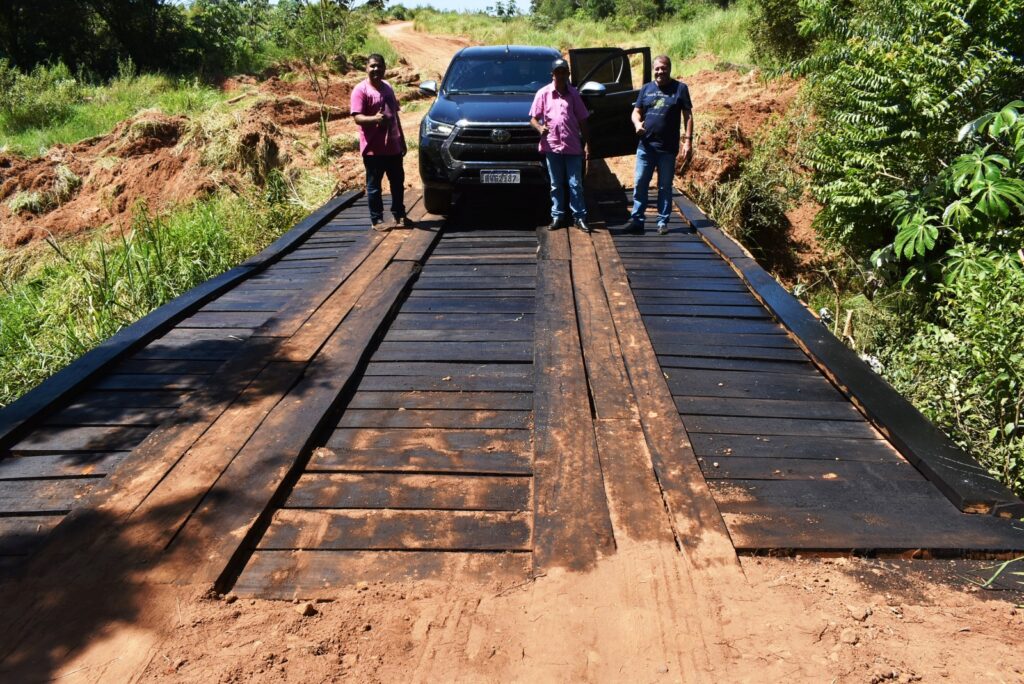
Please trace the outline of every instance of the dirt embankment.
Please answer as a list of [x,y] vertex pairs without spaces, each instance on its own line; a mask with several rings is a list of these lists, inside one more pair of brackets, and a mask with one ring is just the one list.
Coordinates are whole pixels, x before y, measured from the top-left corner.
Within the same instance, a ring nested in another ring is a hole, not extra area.
[[[302,75],[283,68],[260,77],[251,76],[228,79],[221,87],[232,95],[228,107],[191,118],[165,115],[155,110],[142,112],[118,125],[110,133],[70,145],[55,145],[44,157],[26,158],[11,154],[0,154],[0,246],[11,248],[52,235],[60,239],[105,226],[120,230],[128,229],[141,202],[155,212],[206,195],[225,185],[237,191],[254,182],[260,185],[272,169],[293,170],[316,167],[320,113],[316,91]],[[365,76],[354,70],[343,76],[331,76],[323,79],[329,135],[338,147],[330,162],[340,188],[357,187],[362,183],[362,168],[354,147],[358,132],[349,115],[349,99],[353,86]],[[388,72],[388,80],[399,88],[403,102],[421,97],[413,85],[419,82],[419,73],[403,63]]]

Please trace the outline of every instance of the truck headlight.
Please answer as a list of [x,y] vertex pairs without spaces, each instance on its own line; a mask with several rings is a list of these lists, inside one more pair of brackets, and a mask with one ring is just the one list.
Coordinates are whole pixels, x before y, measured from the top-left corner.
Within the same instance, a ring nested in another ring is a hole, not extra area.
[[443,138],[447,138],[451,133],[453,129],[453,124],[438,122],[424,116],[421,133],[425,137]]

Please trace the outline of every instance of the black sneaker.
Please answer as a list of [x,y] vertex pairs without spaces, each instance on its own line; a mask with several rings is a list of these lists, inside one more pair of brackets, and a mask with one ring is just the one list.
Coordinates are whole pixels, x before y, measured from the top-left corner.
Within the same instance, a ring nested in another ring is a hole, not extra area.
[[585,221],[584,219],[575,219],[575,227],[581,231],[585,233],[590,233],[591,229]]
[[624,232],[632,234],[644,234],[644,228],[643,224],[638,221],[634,219],[630,219],[624,227]]

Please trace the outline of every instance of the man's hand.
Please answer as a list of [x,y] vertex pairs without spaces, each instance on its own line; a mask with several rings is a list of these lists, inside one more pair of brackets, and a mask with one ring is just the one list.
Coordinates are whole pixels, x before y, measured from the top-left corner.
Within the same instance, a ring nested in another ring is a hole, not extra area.
[[635,123],[635,128],[637,136],[643,136],[646,132],[643,122],[638,122],[640,123]]
[[683,159],[683,164],[685,165],[689,163],[692,157],[692,142],[688,139],[684,139],[681,152],[681,155]]
[[546,136],[549,132],[549,127],[545,124],[539,124],[537,129],[541,136]]

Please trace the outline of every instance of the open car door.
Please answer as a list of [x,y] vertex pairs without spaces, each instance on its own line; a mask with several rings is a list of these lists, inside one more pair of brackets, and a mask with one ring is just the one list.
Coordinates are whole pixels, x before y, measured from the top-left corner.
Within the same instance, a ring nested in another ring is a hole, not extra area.
[[[590,80],[602,84],[605,88],[605,94],[583,97],[589,111],[590,145],[590,157],[601,158],[629,155],[636,151],[637,137],[631,119],[632,110],[640,89],[646,83],[652,80],[651,48],[644,47],[625,50],[618,48],[583,48],[569,51],[571,83],[578,88]],[[641,56],[643,67],[642,73],[634,74],[630,57]]]

